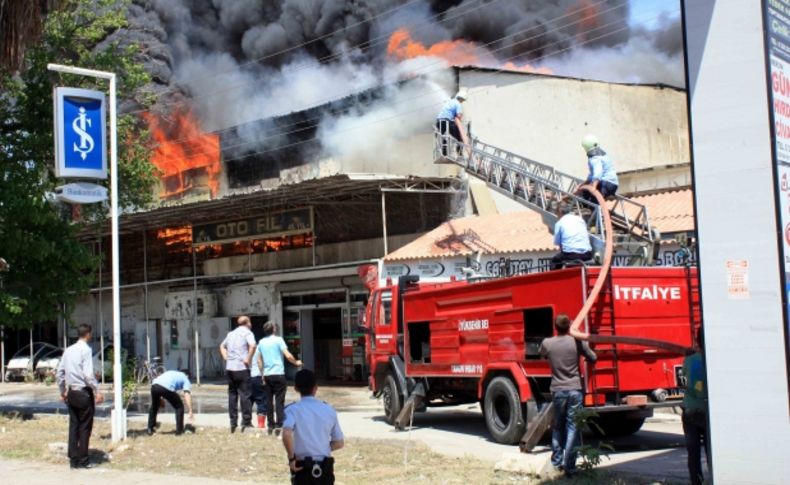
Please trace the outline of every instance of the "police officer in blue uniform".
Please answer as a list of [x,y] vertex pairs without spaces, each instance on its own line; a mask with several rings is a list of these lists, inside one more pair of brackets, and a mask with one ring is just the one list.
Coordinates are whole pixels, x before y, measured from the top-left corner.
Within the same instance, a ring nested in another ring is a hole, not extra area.
[[337,412],[328,404],[315,398],[317,387],[315,374],[311,370],[303,369],[295,375],[295,388],[302,398],[298,401],[286,407],[283,428],[282,440],[288,456],[292,485],[314,484],[319,485],[334,485],[334,460],[330,453],[344,447],[344,437],[338,421]]

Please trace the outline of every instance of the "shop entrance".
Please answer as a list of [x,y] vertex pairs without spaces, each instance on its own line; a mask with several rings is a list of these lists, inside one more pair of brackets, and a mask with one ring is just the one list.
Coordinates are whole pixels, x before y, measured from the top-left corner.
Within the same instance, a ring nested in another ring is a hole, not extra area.
[[318,379],[325,380],[334,380],[343,378],[342,357],[342,340],[341,309],[318,309],[312,311],[313,335],[313,347],[315,370]]
[[[318,379],[323,381],[343,379],[342,354],[342,308],[316,308],[314,309],[303,309],[296,311],[285,311],[283,321],[284,325],[283,336],[291,352],[304,362],[305,367],[314,370]],[[288,371],[296,371],[291,366],[287,366],[286,375],[292,378]]]

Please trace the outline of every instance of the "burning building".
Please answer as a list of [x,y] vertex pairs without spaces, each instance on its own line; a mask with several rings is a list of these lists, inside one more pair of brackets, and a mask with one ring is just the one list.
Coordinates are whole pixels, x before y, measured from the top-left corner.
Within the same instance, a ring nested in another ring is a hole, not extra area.
[[[510,5],[494,19],[503,28],[497,36],[474,22],[473,2],[455,2],[450,8],[437,2],[411,2],[418,10],[392,2],[392,12],[369,21],[368,28],[354,27],[356,18],[371,19],[376,12],[356,9],[365,2],[284,2],[281,9],[247,2],[216,2],[200,11],[184,10],[182,2],[133,3],[129,27],[136,32],[162,32],[151,39],[140,33],[152,62],[163,59],[168,68],[156,71],[160,101],[146,118],[156,143],[152,159],[162,174],[155,208],[121,217],[122,333],[130,355],[161,355],[169,368],[189,368],[194,375],[215,376],[223,374],[217,348],[236,315],[250,314],[256,333],[268,319],[277,322],[291,349],[324,379],[362,380],[365,375],[360,316],[368,293],[356,269],[385,256],[454,217],[508,212],[524,209],[502,195],[466,178],[453,166],[433,164],[432,125],[441,105],[462,86],[471,92],[464,111],[475,137],[581,176],[587,167],[578,141],[588,132],[596,132],[621,169],[640,174],[657,167],[681,167],[663,182],[666,186],[681,185],[689,158],[685,94],[681,89],[658,84],[616,83],[569,78],[553,56],[584,48],[624,47],[642,38],[638,32],[614,42],[625,15],[614,2],[555,1],[546,2],[546,9]],[[95,289],[79,302],[73,318],[95,324],[103,337],[109,330],[109,267],[99,270]],[[288,19],[312,3],[325,5],[326,10],[304,12],[305,31],[317,27],[314,37],[302,41],[287,34]],[[109,243],[106,228],[99,234],[83,235],[107,263]],[[344,6],[347,17],[317,29],[321,19],[331,15],[329,4]],[[429,20],[442,29],[427,33],[414,18]],[[658,42],[651,39],[644,48],[661,54]],[[183,93],[175,101],[169,97],[171,83]],[[170,41],[163,51],[161,37]]]

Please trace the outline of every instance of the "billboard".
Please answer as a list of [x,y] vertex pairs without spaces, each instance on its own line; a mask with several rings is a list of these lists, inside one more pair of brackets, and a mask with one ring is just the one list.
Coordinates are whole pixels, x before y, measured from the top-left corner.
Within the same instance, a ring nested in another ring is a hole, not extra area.
[[766,51],[769,79],[769,110],[772,122],[771,131],[773,146],[773,160],[775,168],[775,192],[778,199],[777,210],[777,233],[782,242],[779,246],[782,261],[779,262],[783,279],[782,290],[784,313],[784,327],[787,368],[790,369],[790,305],[790,232],[790,0],[772,0],[764,2],[764,20],[766,40]]
[[76,88],[58,87],[54,92],[55,174],[60,178],[107,179],[106,138],[106,105],[104,92]]

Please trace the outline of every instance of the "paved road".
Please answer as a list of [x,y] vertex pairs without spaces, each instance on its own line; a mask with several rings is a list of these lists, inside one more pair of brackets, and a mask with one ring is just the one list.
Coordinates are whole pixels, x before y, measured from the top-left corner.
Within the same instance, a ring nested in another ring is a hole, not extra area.
[[[338,405],[341,423],[348,437],[401,440],[407,448],[409,440],[420,441],[436,452],[451,456],[471,455],[490,462],[500,468],[535,473],[539,471],[548,460],[548,449],[545,443],[530,454],[520,454],[516,447],[494,443],[489,438],[479,406],[469,405],[430,410],[426,413],[415,414],[412,433],[396,431],[382,420],[379,402],[369,399],[369,392],[365,388],[328,387],[319,389],[319,397]],[[686,473],[682,429],[678,416],[670,414],[658,414],[648,421],[640,432],[630,437],[612,440],[615,450],[601,467],[658,479],[686,480]],[[37,384],[0,384],[0,410],[23,409],[29,412],[66,412],[65,406],[59,401],[56,388]],[[227,427],[225,386],[220,385],[205,385],[194,391],[197,425]],[[142,426],[145,419],[144,413],[131,409],[130,414],[130,427]],[[164,412],[159,420],[171,426],[175,421],[172,413]],[[295,400],[296,396],[290,392],[287,401]],[[109,410],[111,405],[103,405],[104,410]]]

